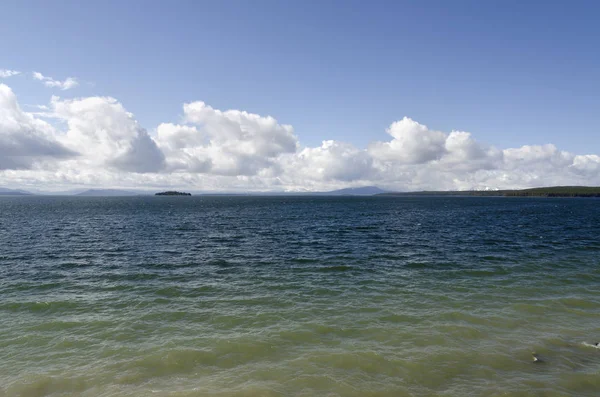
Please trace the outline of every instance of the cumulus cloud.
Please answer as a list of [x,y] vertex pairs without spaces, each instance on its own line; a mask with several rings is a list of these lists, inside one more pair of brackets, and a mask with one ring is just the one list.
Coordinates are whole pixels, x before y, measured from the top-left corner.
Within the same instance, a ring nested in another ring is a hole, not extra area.
[[574,172],[585,175],[586,174],[596,174],[600,173],[600,156],[596,155],[578,155],[573,158],[572,164],[570,166]]
[[20,71],[3,69],[0,69],[0,78],[7,78],[18,75],[21,73]]
[[370,152],[374,157],[384,161],[393,161],[402,163],[415,164],[423,163],[441,157],[445,150],[446,135],[441,132],[428,129],[425,125],[420,124],[405,116],[404,118],[391,124],[387,131],[393,138],[390,142],[377,142],[372,144],[369,149]]
[[116,99],[109,97],[92,97],[76,99],[64,100],[54,96],[51,101],[52,112],[48,115],[63,120],[68,126],[66,133],[59,138],[64,145],[82,154],[82,160],[87,166],[96,167],[105,166],[121,171],[142,173],[162,171],[164,164],[164,155],[155,142],[133,117]]
[[46,87],[54,88],[58,88],[62,90],[68,90],[75,87],[79,85],[79,83],[75,77],[69,77],[62,81],[53,79],[53,78],[45,76],[41,73],[37,72],[33,72],[34,79],[38,80],[44,83]]
[[296,184],[302,184],[310,181],[323,182],[329,183],[338,181],[345,182],[364,181],[374,177],[377,171],[373,166],[373,160],[366,150],[359,149],[350,144],[332,140],[322,141],[321,147],[310,148],[308,147],[303,149],[293,156],[285,157],[283,165],[289,177],[296,181]]
[[184,170],[189,172],[204,173],[208,173],[212,167],[212,160],[207,149],[207,138],[205,134],[194,126],[181,125],[168,123],[161,123],[157,129],[157,141],[167,158],[167,170],[171,171]]
[[0,83],[0,169],[28,169],[44,161],[65,159],[74,157],[78,153],[69,149],[57,141],[53,127],[47,123],[21,110],[14,92],[7,86]]
[[52,98],[48,105],[40,105],[38,114],[21,111],[12,89],[0,84],[0,185],[62,189],[75,186],[139,188],[157,189],[165,187],[220,191],[287,191],[328,190],[350,186],[375,185],[392,190],[459,189],[496,189],[559,185],[600,185],[600,156],[593,154],[575,154],[561,150],[552,144],[530,145],[515,148],[499,149],[476,140],[472,133],[458,130],[446,132],[435,130],[406,117],[392,123],[387,130],[390,139],[360,148],[346,142],[325,139],[318,147],[302,146],[292,127],[271,117],[238,110],[218,110],[200,101],[183,104],[183,115],[178,122],[167,120],[148,133],[117,99],[109,97],[93,97],[70,99]]
[[276,119],[238,110],[221,111],[200,101],[184,104],[184,122],[189,125],[161,124],[157,130],[157,142],[166,153],[169,169],[193,172],[210,172],[217,175],[234,176],[253,176],[266,169],[277,167],[276,160],[282,154],[295,152],[299,144],[291,126],[278,123]]

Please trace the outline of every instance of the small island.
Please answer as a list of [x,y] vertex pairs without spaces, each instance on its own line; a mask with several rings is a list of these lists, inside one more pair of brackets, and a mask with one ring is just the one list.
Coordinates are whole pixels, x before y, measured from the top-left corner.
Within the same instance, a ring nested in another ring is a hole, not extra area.
[[164,191],[166,192],[161,192],[154,194],[157,196],[191,196],[191,193],[182,192],[174,191]]

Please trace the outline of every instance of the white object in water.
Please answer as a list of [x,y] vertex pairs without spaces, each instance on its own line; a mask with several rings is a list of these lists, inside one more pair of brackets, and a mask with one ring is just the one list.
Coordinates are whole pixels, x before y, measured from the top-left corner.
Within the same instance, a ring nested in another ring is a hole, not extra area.
[[599,349],[600,349],[600,342],[595,342],[597,343],[592,344],[585,342],[581,343],[585,346],[594,348]]

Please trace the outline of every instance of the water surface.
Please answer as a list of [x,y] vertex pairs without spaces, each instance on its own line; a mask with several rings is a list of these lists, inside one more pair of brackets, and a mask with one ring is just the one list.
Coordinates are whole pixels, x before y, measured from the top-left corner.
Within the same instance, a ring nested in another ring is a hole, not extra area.
[[[597,396],[600,392],[600,350],[586,344],[600,341],[600,199],[301,197],[148,197],[108,198],[56,197],[0,197],[0,397],[11,396],[535,396]],[[546,360],[538,365],[531,362],[532,350]]]

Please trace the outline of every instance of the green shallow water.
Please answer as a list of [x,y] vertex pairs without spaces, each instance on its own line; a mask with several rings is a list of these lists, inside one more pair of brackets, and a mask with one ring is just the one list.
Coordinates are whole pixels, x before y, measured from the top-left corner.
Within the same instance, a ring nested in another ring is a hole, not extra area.
[[[596,231],[600,220],[600,201],[591,199],[403,198],[176,197],[92,198],[0,198],[0,396],[600,396],[600,350],[588,345],[600,341],[600,239]],[[545,363],[532,364],[531,351],[539,353]]]

